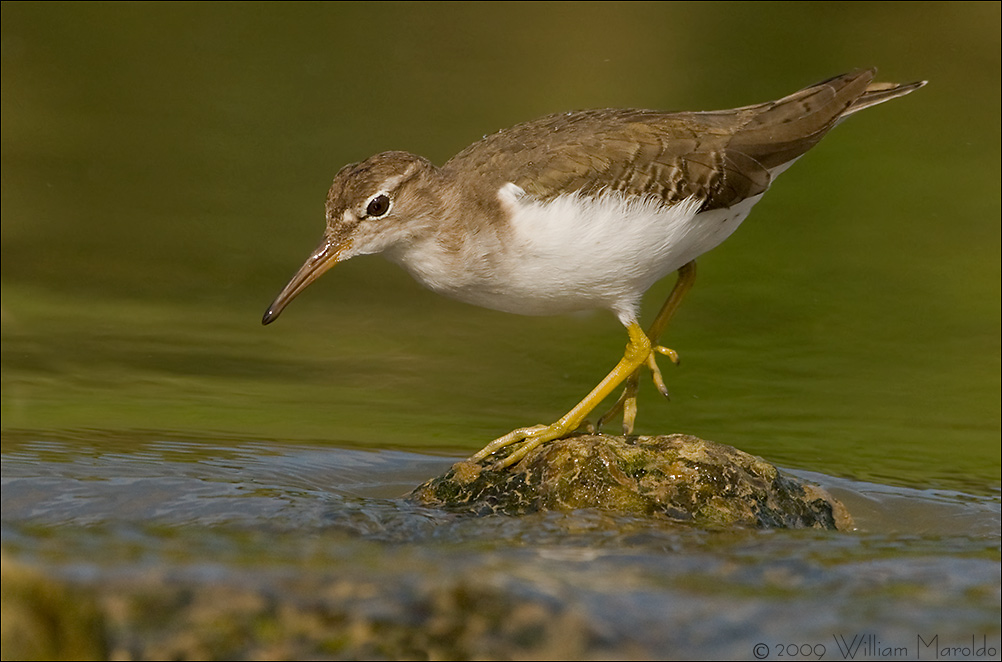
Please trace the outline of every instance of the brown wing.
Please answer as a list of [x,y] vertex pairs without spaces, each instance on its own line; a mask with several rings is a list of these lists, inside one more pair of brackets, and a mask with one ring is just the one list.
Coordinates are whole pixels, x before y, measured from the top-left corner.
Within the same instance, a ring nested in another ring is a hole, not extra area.
[[472,145],[444,165],[459,176],[476,178],[479,184],[494,187],[510,181],[543,200],[574,191],[592,195],[609,189],[629,194],[656,196],[671,204],[692,196],[704,200],[703,209],[725,208],[765,191],[771,182],[769,171],[798,157],[814,146],[843,115],[909,92],[917,86],[870,85],[875,69],[845,74],[817,84],[776,101],[731,110],[699,113],[668,113],[656,111],[604,109],[574,112],[549,116],[499,132]]
[[768,173],[747,159],[727,154],[726,148],[739,118],[732,114],[664,113],[655,111],[605,109],[576,112],[550,116],[511,128],[487,137],[453,158],[444,168],[475,177],[493,188],[510,180],[535,197],[546,200],[568,192],[595,194],[607,189],[637,195],[652,195],[671,203],[693,196],[706,200],[719,198],[736,199],[765,190],[769,181]]

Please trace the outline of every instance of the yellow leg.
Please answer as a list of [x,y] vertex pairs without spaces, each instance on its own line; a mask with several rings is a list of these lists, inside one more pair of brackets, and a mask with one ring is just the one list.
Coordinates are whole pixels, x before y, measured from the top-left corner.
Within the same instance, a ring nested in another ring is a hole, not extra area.
[[[678,278],[672,290],[646,334],[653,348],[646,361],[656,387],[667,399],[669,394],[661,373],[655,359],[655,352],[665,355],[675,364],[679,363],[678,353],[673,350],[659,345],[659,339],[678,308],[684,296],[691,288],[694,282],[696,271],[696,261],[691,261],[678,269]],[[637,395],[640,371],[638,367],[625,381],[624,391],[613,407],[598,420],[597,425],[599,429],[622,410],[623,416],[623,434],[632,434],[637,411]]]
[[476,462],[484,459],[500,449],[513,444],[518,444],[518,448],[505,458],[493,466],[499,469],[509,466],[517,462],[538,446],[549,441],[563,437],[578,428],[588,414],[625,380],[637,371],[648,359],[651,353],[651,344],[647,335],[639,325],[634,322],[627,327],[629,340],[623,357],[612,371],[580,402],[559,420],[552,425],[546,426],[541,425],[517,429],[495,440],[469,459]]

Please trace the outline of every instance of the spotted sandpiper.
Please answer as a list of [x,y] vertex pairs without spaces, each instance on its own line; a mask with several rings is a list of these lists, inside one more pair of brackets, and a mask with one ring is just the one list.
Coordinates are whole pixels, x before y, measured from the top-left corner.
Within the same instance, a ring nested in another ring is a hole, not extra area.
[[[668,394],[654,356],[661,353],[677,363],[677,354],[657,342],[695,277],[695,258],[719,244],[734,231],[778,175],[816,144],[834,125],[855,112],[907,94],[926,83],[874,83],[875,69],[850,72],[813,85],[776,101],[724,111],[675,113],[632,109],[602,109],[555,114],[503,130],[474,143],[439,168],[421,156],[399,151],[384,152],[339,170],[326,199],[326,227],[322,241],[264,314],[263,324],[273,322],[289,302],[333,265],[359,255],[383,253],[431,290],[465,302],[509,312],[538,316],[600,307],[614,312],[630,336],[622,360],[586,397],[554,424],[519,428],[491,442],[470,459],[479,462],[512,445],[494,464],[499,468],[514,464],[539,445],[574,432],[599,403],[625,382],[624,393],[599,423],[622,411],[624,432],[630,434],[634,425],[639,371],[646,364],[659,391]],[[647,332],[637,323],[642,295],[658,280],[677,269],[679,279]]]

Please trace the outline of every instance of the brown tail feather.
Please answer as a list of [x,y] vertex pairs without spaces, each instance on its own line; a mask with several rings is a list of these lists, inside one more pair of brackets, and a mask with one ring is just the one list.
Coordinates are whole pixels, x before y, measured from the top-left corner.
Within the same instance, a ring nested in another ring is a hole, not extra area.
[[902,85],[891,83],[872,83],[877,69],[852,71],[810,86],[776,101],[747,108],[753,113],[750,119],[731,139],[728,148],[741,152],[753,158],[765,168],[772,169],[797,158],[816,144],[834,126],[848,115],[863,109],[909,93],[925,85],[924,81]]

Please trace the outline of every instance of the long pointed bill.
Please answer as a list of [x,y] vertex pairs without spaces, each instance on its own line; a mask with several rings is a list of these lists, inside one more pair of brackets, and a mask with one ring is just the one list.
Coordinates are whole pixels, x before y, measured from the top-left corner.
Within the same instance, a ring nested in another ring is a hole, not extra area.
[[325,238],[318,248],[313,252],[304,264],[275,299],[264,314],[262,324],[266,325],[274,321],[288,304],[309,285],[338,262],[343,251],[348,247],[349,243],[333,244],[330,240]]

